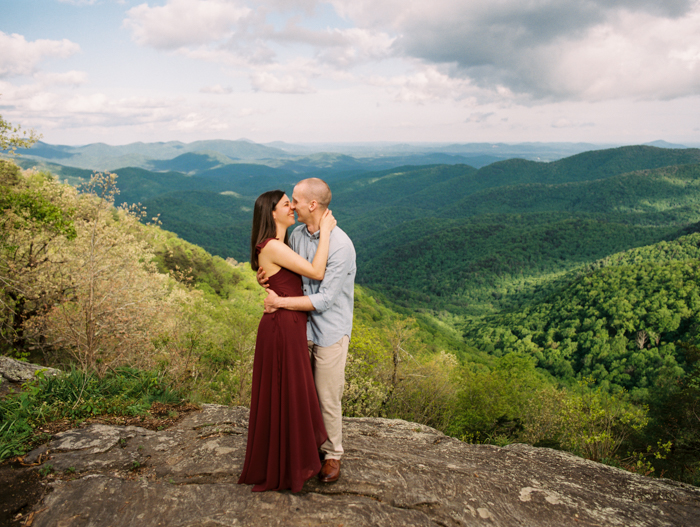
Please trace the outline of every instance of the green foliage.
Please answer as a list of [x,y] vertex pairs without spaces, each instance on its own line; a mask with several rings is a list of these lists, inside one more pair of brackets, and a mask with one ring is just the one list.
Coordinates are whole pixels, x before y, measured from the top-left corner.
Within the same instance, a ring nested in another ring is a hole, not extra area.
[[20,167],[16,163],[5,160],[0,160],[0,183],[7,193],[8,189],[16,186],[22,182]]
[[429,342],[422,339],[415,319],[394,316],[384,319],[380,325],[370,326],[355,319],[345,372],[346,382],[343,398],[344,415],[362,417],[372,416],[403,419],[424,424],[445,430],[454,416],[456,387],[454,373],[458,362],[454,355],[443,351],[433,354],[425,354],[425,344]]
[[[263,290],[257,284],[246,292],[240,291],[234,298],[222,299],[215,297],[206,297],[192,303],[186,308],[179,345],[175,353],[165,354],[163,367],[173,368],[175,361],[185,361],[178,368],[177,384],[187,390],[193,400],[223,404],[247,406],[250,400],[254,347],[257,327],[262,313]],[[251,282],[255,278],[247,277]]]
[[[650,425],[638,441],[637,450],[644,453],[644,465],[654,469],[655,474],[694,484],[700,486],[700,349],[695,345],[683,342],[677,346],[684,357],[688,372],[686,375],[678,374],[674,377],[667,377],[664,382],[654,386],[650,399]],[[643,443],[673,445],[669,453],[658,448],[652,449],[651,454],[643,449]],[[660,451],[664,456],[654,455]]]
[[[115,176],[111,174],[94,174],[81,195],[69,194],[68,205],[75,208],[76,235],[74,239],[61,239],[53,246],[46,264],[47,270],[40,285],[56,290],[54,297],[23,323],[23,328],[30,336],[32,346],[43,351],[45,358],[53,354],[74,359],[83,367],[102,374],[108,369],[123,364],[148,366],[153,349],[151,342],[169,318],[176,316],[177,307],[170,300],[172,284],[169,277],[157,273],[152,262],[153,254],[148,244],[136,235],[142,229],[139,211],[126,207],[114,208]],[[23,245],[31,252],[35,240],[28,239]]]
[[528,356],[511,353],[499,358],[494,359],[490,365],[466,364],[459,372],[456,415],[448,427],[448,433],[457,437],[470,437],[479,442],[500,436],[514,436],[521,426],[520,417],[534,394],[550,385],[545,376],[535,368],[535,361]]
[[557,388],[546,375],[535,367],[535,361],[530,357],[511,353],[495,360],[490,368],[468,365],[461,370],[456,414],[447,428],[448,432],[469,442],[486,442],[502,445],[517,441],[542,446],[559,448],[596,461],[613,460],[619,447],[647,425],[646,410],[627,401],[623,395],[612,394],[598,387],[591,387],[587,380],[568,390]]
[[222,194],[200,191],[187,191],[160,196],[144,202],[146,209],[152,214],[157,213],[163,228],[176,233],[182,238],[200,246],[208,252],[225,258],[233,257],[241,261],[247,261],[250,256],[250,232],[252,224],[252,207],[254,199],[228,194]]
[[6,152],[12,154],[16,154],[16,148],[30,148],[42,136],[36,134],[35,130],[30,130],[28,134],[25,129],[20,136],[21,127],[13,125],[3,119],[0,114],[0,152]]
[[[20,229],[35,224],[52,232],[73,239],[76,234],[74,225],[71,218],[72,210],[65,210],[50,202],[42,192],[42,187],[24,181],[18,166],[10,161],[0,160],[0,207],[3,211],[3,216],[1,221],[0,242],[8,238],[7,229]],[[38,173],[33,177],[38,180],[44,179],[51,181],[52,177],[49,173]]]
[[[339,180],[333,183],[333,206],[348,218],[363,217],[376,211],[384,211],[393,206],[402,207],[410,202],[416,210],[428,209],[433,210],[460,198],[467,189],[465,186],[474,179],[477,172],[473,167],[465,165],[434,165],[421,167],[404,166],[378,172],[373,172]],[[404,218],[387,215],[384,219],[386,223],[382,223],[383,228],[393,227],[394,221],[401,222]]]
[[620,465],[629,471],[642,474],[648,476],[655,472],[654,461],[659,460],[666,460],[670,455],[673,445],[670,440],[663,444],[659,439],[656,446],[648,445],[646,451],[641,451],[631,452],[628,457]]
[[[500,187],[459,196],[425,201],[419,198],[412,207],[398,207],[399,199],[390,200],[386,207],[364,214],[343,225],[352,237],[357,236],[366,250],[358,252],[358,281],[382,291],[401,304],[448,311],[463,315],[474,315],[514,308],[540,299],[564,273],[627,249],[641,247],[678,236],[681,228],[700,220],[700,165],[686,165],[611,176],[603,179],[545,185],[541,183]],[[433,207],[425,211],[426,202]],[[385,228],[369,228],[383,224]]]
[[11,162],[0,160],[0,262],[0,350],[22,357],[27,355],[28,343],[25,334],[24,323],[54,301],[60,293],[61,286],[48,277],[56,272],[51,263],[55,256],[56,248],[66,241],[75,239],[77,234],[73,209],[68,197],[75,192],[57,184],[50,174],[39,172],[21,173],[18,166]]
[[555,431],[557,440],[567,450],[595,461],[610,459],[615,455],[619,447],[631,434],[644,428],[647,424],[646,409],[628,403],[622,397],[608,392],[600,388],[590,389],[587,381],[582,381],[576,390],[572,391],[570,395],[562,401],[559,412],[559,429]]
[[376,290],[356,284],[354,298],[354,327],[361,323],[374,328],[385,328],[396,320],[411,317],[417,322],[416,329],[416,338],[421,344],[422,349],[433,354],[447,349],[462,359],[476,360],[475,357],[483,354],[477,350],[466,346],[460,333],[454,329],[454,317],[449,313],[444,311],[435,314],[412,311],[389,300],[387,296]]
[[459,389],[456,373],[458,362],[454,355],[443,351],[434,355],[421,355],[419,351],[415,356],[409,357],[408,364],[401,368],[396,385],[391,387],[390,395],[385,402],[383,413],[386,417],[403,419],[412,422],[421,423],[444,431],[449,429],[458,415],[457,396]]
[[93,373],[74,370],[58,376],[45,377],[39,374],[36,380],[25,384],[21,391],[10,394],[0,401],[0,460],[24,454],[34,445],[46,439],[46,435],[36,431],[42,424],[60,419],[81,420],[99,415],[130,416],[144,414],[153,402],[174,403],[181,401],[182,396],[170,388],[161,373],[134,370],[129,368],[119,368],[100,378]]
[[156,262],[161,272],[175,272],[180,281],[186,282],[190,277],[198,287],[204,291],[215,294],[223,298],[227,298],[234,293],[242,279],[242,271],[220,258],[209,254],[202,248],[187,242],[174,235],[160,236],[155,245]]
[[380,416],[387,396],[390,355],[389,345],[383,332],[375,328],[369,327],[359,321],[356,316],[353,326],[353,335],[350,342],[345,371],[346,381],[343,397],[343,407],[344,415],[357,417]]
[[474,319],[467,322],[464,336],[475,345],[497,354],[518,350],[536,356],[539,365],[561,379],[590,376],[600,385],[613,390],[626,389],[636,400],[649,402],[649,392],[656,384],[683,374],[684,362],[674,343],[680,340],[693,341],[700,318],[700,269],[695,258],[700,252],[700,235],[694,234],[650,248],[612,256],[593,266],[591,271],[576,278],[547,300],[520,310],[483,319]]
[[483,314],[528,303],[550,290],[550,283],[566,272],[631,246],[647,245],[670,235],[675,229],[663,227],[638,229],[589,217],[574,218],[561,214],[528,214],[508,217],[490,216],[468,221],[444,220],[423,220],[412,222],[395,234],[385,233],[383,243],[393,248],[380,253],[363,252],[358,259],[358,267],[363,271],[361,280],[382,291],[401,304],[435,310],[443,310],[462,315]]

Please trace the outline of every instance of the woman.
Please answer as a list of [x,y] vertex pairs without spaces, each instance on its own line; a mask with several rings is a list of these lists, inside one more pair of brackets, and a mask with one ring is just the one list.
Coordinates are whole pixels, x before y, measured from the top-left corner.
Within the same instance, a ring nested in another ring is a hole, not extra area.
[[[316,393],[308,352],[306,332],[307,313],[296,311],[279,310],[262,316],[258,331],[255,352],[247,449],[243,470],[238,483],[254,484],[253,491],[290,489],[299,493],[305,481],[318,473],[321,467],[318,449],[327,437]],[[330,233],[337,223],[328,210],[321,221],[318,248],[312,263],[297,255],[287,244],[288,238],[287,229],[296,222],[289,198],[280,190],[265,192],[255,202],[251,240],[251,266],[256,272],[261,266],[269,278],[268,284],[279,296],[303,296],[300,274],[320,281],[324,276],[328,254]]]

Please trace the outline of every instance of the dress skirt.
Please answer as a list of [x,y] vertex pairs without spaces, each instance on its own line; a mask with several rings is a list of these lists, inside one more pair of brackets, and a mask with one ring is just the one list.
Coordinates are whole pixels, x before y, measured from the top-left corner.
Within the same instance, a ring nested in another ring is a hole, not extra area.
[[[299,492],[307,480],[317,474],[321,467],[318,449],[327,437],[316,393],[308,350],[306,332],[307,313],[284,310],[279,310],[270,314],[264,314],[259,325],[255,350],[248,438],[245,461],[239,484],[254,484],[253,491],[279,490],[290,489],[294,492]],[[279,296],[301,296],[301,282],[299,276],[285,269],[281,270],[270,278],[269,285]],[[296,282],[298,295],[288,295],[290,282]]]

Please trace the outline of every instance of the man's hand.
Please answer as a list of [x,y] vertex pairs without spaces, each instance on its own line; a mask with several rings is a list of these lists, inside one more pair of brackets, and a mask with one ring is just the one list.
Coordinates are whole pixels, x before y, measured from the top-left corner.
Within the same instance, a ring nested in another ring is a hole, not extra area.
[[275,302],[279,297],[273,290],[268,288],[268,294],[264,301],[264,313],[273,313],[278,309],[275,306]]
[[266,278],[265,273],[265,272],[262,267],[259,267],[256,276],[259,285],[265,288],[269,288],[268,282],[268,278]]

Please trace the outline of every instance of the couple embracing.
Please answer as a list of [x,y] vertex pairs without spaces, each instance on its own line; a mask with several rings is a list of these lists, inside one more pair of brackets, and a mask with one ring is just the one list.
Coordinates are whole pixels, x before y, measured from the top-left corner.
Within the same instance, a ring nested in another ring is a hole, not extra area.
[[[344,371],[352,327],[354,278],[356,272],[354,247],[348,236],[338,227],[330,210],[331,192],[327,184],[316,177],[300,181],[294,188],[291,201],[280,189],[260,195],[255,203],[251,241],[251,267],[258,272],[258,282],[269,287],[263,316],[258,329],[254,361],[248,438],[245,461],[239,483],[254,485],[253,491],[290,489],[299,493],[305,481],[317,474],[321,482],[335,482],[340,475],[340,460],[343,453],[341,400],[344,386]],[[301,224],[288,236],[288,228],[295,223],[294,212]]]

